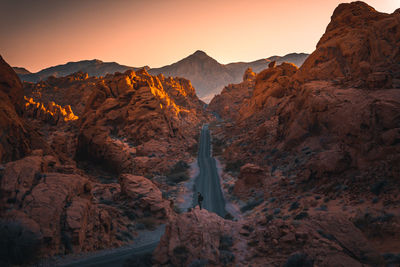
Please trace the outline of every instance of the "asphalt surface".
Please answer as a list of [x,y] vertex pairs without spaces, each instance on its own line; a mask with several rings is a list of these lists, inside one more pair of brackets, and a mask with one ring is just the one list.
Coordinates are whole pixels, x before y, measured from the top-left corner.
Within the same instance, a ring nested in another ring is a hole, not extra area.
[[135,256],[139,256],[148,253],[152,253],[157,246],[159,242],[154,242],[154,243],[135,248],[136,249],[119,251],[108,255],[103,255],[89,258],[72,263],[64,265],[59,265],[65,267],[109,267],[118,266],[122,267],[126,261],[130,258]]
[[211,155],[211,138],[209,129],[207,124],[203,126],[201,132],[198,156],[198,161],[200,172],[195,181],[195,190],[193,198],[194,207],[198,205],[197,198],[197,192],[199,192],[203,195],[204,201],[203,199],[202,207],[223,217],[226,215],[225,205],[225,201],[221,189],[220,182],[215,159]]
[[138,236],[137,242],[132,245],[118,248],[110,250],[99,251],[92,255],[83,256],[82,258],[64,260],[64,262],[59,262],[55,264],[56,266],[69,267],[122,267],[127,264],[126,262],[128,259],[153,252],[157,246],[161,237],[165,231],[165,225],[161,225],[154,231],[145,231]]
[[[222,217],[226,215],[225,202],[221,189],[220,182],[215,160],[211,155],[211,138],[208,125],[204,125],[201,131],[198,156],[199,174],[195,180],[195,190],[193,198],[193,206],[197,206],[197,192],[201,192],[204,198],[202,206],[206,209],[217,214]],[[154,233],[147,242],[138,242],[142,244],[134,247],[130,247],[120,248],[113,251],[103,251],[105,252],[62,263],[56,265],[58,266],[69,267],[114,267],[124,266],[124,263],[130,258],[148,253],[152,253],[157,246],[160,238],[164,232],[165,227],[160,229],[159,233]]]

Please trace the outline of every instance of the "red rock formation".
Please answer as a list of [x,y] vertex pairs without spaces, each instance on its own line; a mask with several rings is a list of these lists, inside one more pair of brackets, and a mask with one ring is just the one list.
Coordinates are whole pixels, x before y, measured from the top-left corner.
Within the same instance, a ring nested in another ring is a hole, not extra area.
[[276,219],[269,219],[265,216],[259,216],[238,222],[224,220],[213,213],[197,208],[188,213],[181,214],[172,219],[167,225],[165,233],[153,254],[153,258],[157,266],[187,266],[201,263],[210,266],[283,266],[293,254],[302,254],[309,262],[319,266],[360,266],[364,263],[375,265],[383,262],[375,248],[351,222],[343,216],[332,213],[316,214],[301,221]]
[[[389,89],[397,84],[389,82],[398,79],[399,55],[397,51],[400,29],[398,12],[389,15],[378,12],[360,1],[349,4],[341,4],[334,12],[332,20],[317,47],[299,70],[290,64],[284,64],[264,70],[257,75],[253,93],[250,99],[240,106],[240,116],[236,116],[236,125],[228,131],[234,141],[225,151],[225,156],[228,161],[250,162],[271,168],[272,172],[279,169],[286,176],[295,175],[311,181],[328,177],[345,177],[354,169],[364,174],[364,184],[373,183],[383,172],[393,183],[400,174],[399,167],[381,169],[377,167],[379,161],[396,167],[400,161],[398,155],[399,147],[395,140],[399,139],[397,130],[400,124],[400,94],[398,89]],[[377,71],[386,73],[388,84],[374,84],[380,76],[371,83],[371,75],[375,76]],[[367,74],[362,74],[367,62],[371,67]]]
[[45,80],[37,83],[24,83],[24,93],[27,98],[32,98],[34,102],[39,102],[45,105],[52,102],[62,106],[71,106],[71,108],[78,117],[82,114],[85,109],[85,105],[90,95],[95,88],[95,85],[99,78],[89,77],[87,73],[78,72],[64,77],[57,77],[52,76]]
[[400,60],[400,35],[399,20],[400,12],[398,10],[392,14],[388,14],[377,12],[371,6],[359,1],[348,4],[341,4],[335,9],[325,33],[318,42],[316,50],[308,57],[299,71],[296,75],[297,79],[301,81],[318,80],[332,80],[336,79],[346,84],[359,87],[378,88],[385,88],[400,87],[400,67],[398,63]]
[[169,201],[163,200],[161,191],[155,184],[148,179],[142,176],[137,176],[129,174],[124,174],[120,176],[121,191],[129,200],[128,206],[131,208],[133,213],[138,217],[143,217],[145,212],[147,212],[157,218],[164,218],[170,215],[171,212],[170,203]]
[[[399,11],[389,14],[381,14],[360,1],[348,4],[342,4],[335,10],[332,20],[317,47],[300,69],[284,64],[267,69],[257,75],[251,98],[239,107],[239,116],[231,116],[233,122],[225,125],[225,141],[227,145],[223,153],[224,160],[228,163],[256,164],[267,171],[256,185],[244,182],[255,174],[242,172],[233,189],[243,200],[251,196],[250,200],[244,207],[253,207],[260,198],[259,190],[263,189],[265,200],[269,199],[267,208],[261,204],[247,213],[250,218],[264,217],[285,219],[311,217],[307,223],[307,239],[303,239],[304,229],[299,232],[288,230],[281,234],[273,233],[277,229],[286,229],[284,225],[268,222],[264,223],[267,227],[271,224],[270,237],[259,238],[265,229],[249,234],[258,254],[275,255],[281,251],[288,256],[296,250],[309,256],[318,266],[345,265],[361,266],[363,253],[368,254],[365,264],[384,265],[383,260],[365,246],[358,246],[353,241],[358,240],[359,244],[375,244],[381,253],[399,253],[397,232],[400,219],[399,209],[400,145],[399,127],[400,121],[399,58],[398,47],[400,28]],[[339,248],[335,255],[328,253],[325,246],[315,246],[311,240],[318,234],[332,242],[329,246]],[[373,223],[386,215],[370,215],[378,211],[392,217],[386,222]],[[314,218],[312,213],[334,211],[325,218],[321,214]],[[253,259],[251,264],[264,264],[269,261]],[[270,265],[282,265],[286,261],[278,260]],[[362,232],[354,228],[348,219],[352,220]],[[358,210],[361,215],[358,219],[354,210]]]
[[77,174],[67,174],[51,172],[56,169],[48,155],[44,157],[38,153],[14,162],[6,163],[1,184],[1,217],[6,218],[12,218],[23,222],[25,221],[30,229],[39,233],[45,244],[42,252],[50,254],[64,249],[68,250],[70,246],[77,251],[91,250],[112,245],[116,242],[115,237],[115,231],[110,230],[111,218],[107,211],[92,203],[91,183],[88,179]]
[[58,123],[74,121],[78,119],[78,116],[75,116],[72,110],[70,105],[63,107],[52,102],[51,102],[46,105],[42,103],[36,102],[31,98],[27,99],[24,95],[25,103],[25,114],[29,117],[35,118],[54,125],[57,125]]
[[0,57],[0,127],[1,131],[0,144],[0,162],[4,162],[21,158],[29,152],[30,148],[29,136],[23,121],[21,120],[23,97],[22,85],[18,77],[10,66]]
[[[6,130],[2,136],[0,154],[6,164],[0,167],[0,217],[7,220],[16,221],[39,236],[43,245],[40,249],[41,256],[86,251],[118,246],[131,241],[134,233],[131,228],[136,219],[146,217],[158,222],[163,222],[172,214],[171,203],[163,198],[160,189],[147,178],[124,173],[135,169],[135,174],[148,174],[152,171],[168,170],[177,160],[190,157],[185,150],[196,141],[194,137],[202,120],[207,118],[203,110],[203,103],[198,99],[190,82],[184,79],[149,76],[146,71],[119,73],[102,78],[90,78],[84,73],[78,73],[62,78],[51,78],[37,84],[24,84],[27,96],[24,101],[20,81],[8,72],[8,66],[4,63],[5,75],[0,76],[4,81],[0,93],[1,107],[0,114]],[[75,160],[76,155],[92,161],[99,160],[108,163],[112,170],[121,173],[119,181],[111,181],[115,175],[103,171],[100,166],[92,167]],[[33,146],[43,148],[28,155],[15,153],[10,144],[15,145],[15,151],[32,137]],[[25,125],[29,125],[30,134],[23,140],[18,139],[18,130],[24,133]],[[106,184],[98,183],[104,179],[100,175],[111,176]],[[81,119],[74,115],[75,107]],[[34,136],[36,131],[45,138]],[[76,154],[79,134],[79,150]],[[13,161],[14,157],[22,159]]]
[[222,255],[219,249],[221,237],[231,235],[235,225],[234,222],[225,220],[213,213],[211,213],[204,209],[200,210],[197,208],[190,212],[182,214],[171,219],[166,228],[165,233],[161,239],[159,244],[153,254],[156,263],[164,266],[170,264],[177,266],[187,266],[197,260],[204,259],[212,266],[218,266],[221,262]]
[[246,71],[243,76],[243,82],[239,84],[231,84],[225,87],[220,94],[216,95],[211,101],[208,107],[208,109],[216,113],[220,116],[225,119],[231,118],[235,118],[238,114],[239,108],[247,103],[252,94],[254,89],[255,79],[256,76],[250,67]]
[[[102,162],[110,169],[117,172],[129,172],[135,165],[132,155],[138,153],[142,158],[135,159],[139,168],[134,170],[142,174],[151,169],[155,172],[166,171],[172,162],[166,162],[164,158],[166,152],[178,161],[184,154],[174,152],[185,150],[197,140],[192,139],[196,134],[201,121],[205,119],[202,104],[195,95],[194,89],[188,80],[150,76],[144,69],[137,72],[129,71],[125,73],[106,76],[104,80],[100,80],[88,101],[85,112],[82,117],[78,148],[78,156]],[[169,149],[162,148],[168,143]]]
[[243,198],[251,195],[250,190],[248,189],[259,190],[264,188],[264,182],[267,178],[267,174],[265,170],[256,165],[248,163],[240,168],[240,173],[234,187],[233,192],[236,195]]

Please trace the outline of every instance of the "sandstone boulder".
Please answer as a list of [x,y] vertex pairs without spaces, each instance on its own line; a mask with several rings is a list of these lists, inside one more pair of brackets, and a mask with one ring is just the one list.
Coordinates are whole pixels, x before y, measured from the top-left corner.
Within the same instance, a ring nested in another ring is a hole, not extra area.
[[[171,264],[175,266],[187,266],[194,262],[202,260],[207,262],[210,266],[221,266],[221,260],[229,248],[224,248],[221,240],[224,236],[231,237],[233,230],[236,226],[234,222],[225,220],[213,213],[211,213],[204,209],[200,210],[197,208],[191,211],[172,218],[167,225],[165,232],[161,239],[159,244],[153,254],[153,258],[157,264],[164,266]],[[233,262],[228,263],[233,265]],[[228,245],[233,246],[233,244]]]
[[240,168],[240,173],[238,179],[235,184],[233,191],[236,196],[245,197],[250,195],[252,190],[258,190],[263,188],[264,184],[267,179],[267,175],[264,169],[258,166],[253,164],[248,163]]
[[129,201],[128,203],[129,207],[133,209],[133,211],[138,217],[142,217],[146,214],[148,216],[153,216],[160,219],[168,217],[171,213],[170,202],[163,199],[162,194],[158,187],[152,182],[148,179],[142,176],[137,176],[129,174],[122,174],[119,178],[121,186],[121,193],[127,197]]

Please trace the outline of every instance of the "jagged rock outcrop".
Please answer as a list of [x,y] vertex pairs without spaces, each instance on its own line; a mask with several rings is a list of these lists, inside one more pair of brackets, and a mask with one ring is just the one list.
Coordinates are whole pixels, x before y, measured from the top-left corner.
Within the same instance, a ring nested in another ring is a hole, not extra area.
[[78,116],[75,116],[72,110],[70,105],[66,105],[65,107],[60,106],[53,102],[51,102],[45,105],[42,103],[36,102],[31,98],[27,99],[24,95],[25,103],[25,112],[26,116],[44,121],[45,122],[54,125],[56,125],[60,123],[73,121],[78,120]]
[[347,4],[340,4],[335,10],[327,27],[326,31],[318,43],[316,49],[307,59],[299,71],[296,75],[297,79],[302,82],[312,80],[337,80],[348,85],[360,88],[400,88],[400,67],[398,63],[400,60],[400,31],[399,20],[400,14],[399,9],[392,14],[387,14],[378,12],[365,3],[358,1]]
[[208,109],[216,113],[224,119],[232,118],[236,118],[240,107],[247,104],[253,92],[255,83],[256,75],[249,67],[245,72],[243,76],[243,82],[239,84],[231,84],[225,87],[220,94],[216,95],[211,101],[208,107]]
[[243,198],[251,195],[250,190],[263,190],[265,182],[268,178],[267,173],[264,169],[254,164],[248,163],[240,167],[240,173],[237,180],[234,185],[233,192],[235,195]]
[[[317,213],[301,220],[284,220],[266,216],[257,216],[237,222],[222,219],[213,213],[196,208],[191,211],[174,217],[167,225],[165,233],[153,254],[153,259],[156,266],[186,266],[198,264],[204,264],[211,266],[284,266],[289,262],[296,263],[296,258],[304,258],[310,265],[327,266],[363,266],[363,264],[378,265],[384,262],[374,246],[365,238],[360,230],[355,227],[353,223],[343,216],[333,213]],[[292,256],[300,253],[301,257]]]
[[123,74],[108,75],[103,79],[99,79],[95,89],[88,100],[84,114],[82,115],[77,156],[83,158],[103,163],[105,167],[118,173],[128,172],[135,170],[138,174],[143,174],[151,170],[155,172],[166,171],[171,163],[166,162],[167,155],[174,155],[176,161],[185,156],[183,152],[175,153],[175,151],[185,150],[196,141],[194,137],[202,120],[206,119],[202,102],[196,97],[195,92],[189,81],[182,79],[176,79],[151,76],[144,69],[138,72],[128,71]]
[[234,254],[225,255],[230,252],[223,245],[221,241],[225,237],[230,237],[236,226],[234,222],[223,219],[214,213],[211,213],[204,209],[200,210],[197,208],[188,213],[181,214],[171,219],[167,225],[165,233],[161,239],[159,244],[153,254],[153,257],[157,265],[166,266],[171,263],[175,266],[188,266],[193,263],[202,261],[207,263],[211,266],[221,266],[224,260]]
[[[240,82],[242,73],[248,68],[252,68],[257,72],[267,67],[268,63],[272,61],[283,62],[291,62],[300,67],[309,54],[301,53],[293,53],[282,56],[273,56],[266,59],[262,59],[251,62],[237,62],[224,65],[219,63],[202,51],[196,51],[195,53],[175,63],[159,68],[154,68],[144,67],[150,74],[155,75],[164,74],[165,76],[178,77],[182,77],[191,80],[197,91],[199,98],[208,103],[215,94],[219,93],[222,88],[227,84]],[[126,66],[113,62],[104,62],[96,60],[85,60],[77,62],[71,62],[44,69],[36,73],[27,72],[19,68],[15,68],[18,72],[19,77],[24,81],[37,83],[46,80],[50,77],[59,77],[68,76],[74,73],[79,72],[87,73],[91,76],[101,77],[118,72],[124,72],[128,70],[136,71],[140,68]],[[55,100],[56,103],[64,104]]]
[[121,190],[122,194],[126,196],[129,200],[129,206],[134,214],[138,217],[144,217],[144,214],[151,214],[156,218],[162,219],[168,217],[171,213],[170,202],[162,198],[162,194],[160,190],[153,182],[146,178],[142,176],[137,176],[129,174],[122,174],[119,178],[121,186]]
[[79,117],[84,112],[86,103],[90,95],[95,88],[95,84],[99,78],[91,77],[86,73],[82,72],[76,72],[64,77],[59,77],[51,76],[44,80],[40,81],[37,83],[24,83],[24,93],[27,98],[32,98],[34,102],[39,102],[45,105],[52,102],[64,107],[66,106],[70,106],[73,112]]
[[163,199],[161,192],[151,181],[144,177],[127,174],[121,175],[118,183],[101,184],[90,179],[79,169],[61,164],[56,157],[49,155],[44,155],[42,150],[35,150],[33,154],[16,161],[8,162],[0,171],[1,180],[0,189],[0,215],[3,219],[22,223],[25,227],[39,236],[43,245],[37,251],[42,255],[53,255],[57,253],[69,253],[95,250],[122,245],[127,240],[119,234],[126,231],[135,218],[150,217],[160,221],[166,219],[172,212],[169,201]]
[[[264,70],[257,75],[252,96],[240,106],[240,116],[236,116],[236,125],[228,132],[236,138],[224,153],[229,162],[241,159],[244,163],[249,162],[272,168],[272,172],[280,170],[287,176],[295,175],[299,178],[305,176],[312,181],[329,177],[345,177],[344,173],[350,174],[350,169],[363,172],[365,184],[372,183],[383,173],[394,183],[400,174],[399,168],[385,168],[378,172],[377,161],[396,166],[400,159],[397,155],[400,148],[395,140],[399,139],[397,130],[400,123],[400,91],[396,88],[391,88],[397,84],[372,85],[368,76],[379,70],[391,75],[390,80],[396,80],[399,64],[397,49],[400,31],[399,11],[389,14],[380,13],[361,2],[355,2],[350,4],[340,4],[332,16],[332,20],[316,48],[300,69],[286,63]],[[373,67],[368,75],[362,75],[361,68],[366,61]]]
[[26,126],[21,118],[23,107],[23,94],[22,85],[18,77],[10,66],[0,56],[0,127],[1,131],[0,142],[0,162],[5,162],[23,157],[25,155],[30,151],[30,144],[29,135],[27,131]]
[[71,174],[54,172],[57,168],[57,160],[50,156],[44,156],[39,152],[17,161],[7,163],[4,167],[1,183],[1,217],[26,222],[27,227],[40,235],[44,244],[42,253],[66,252],[91,250],[109,246],[119,243],[115,238],[115,228],[113,231],[111,217],[106,210],[92,203],[91,182],[86,178],[78,174]]
[[[290,64],[282,64],[265,70],[257,74],[251,97],[238,107],[239,115],[227,117],[225,128],[223,158],[228,166],[236,165],[256,164],[266,171],[257,187],[244,182],[255,174],[241,172],[232,191],[240,191],[239,197],[249,200],[242,210],[254,209],[254,205],[260,205],[247,216],[256,216],[263,212],[270,218],[295,218],[300,219],[309,216],[316,211],[334,211],[330,219],[333,226],[344,218],[350,218],[370,242],[380,246],[379,251],[398,253],[397,236],[386,229],[397,229],[400,218],[398,201],[400,169],[400,138],[399,134],[400,116],[400,90],[397,84],[399,63],[398,45],[400,30],[400,14],[398,10],[391,14],[382,14],[360,1],[347,4],[341,4],[335,11],[331,22],[316,48],[299,70]],[[348,252],[342,248],[337,259],[329,259],[331,254],[324,252],[328,258],[321,257],[317,265],[334,265],[344,262],[348,265],[383,265],[382,259],[378,259],[374,256],[363,262],[360,250]],[[332,234],[336,238],[330,238],[342,247],[351,247]],[[284,249],[277,238],[272,238],[274,248]],[[296,234],[284,238],[295,247]],[[268,200],[268,208],[258,203],[264,200]],[[343,233],[353,226],[346,222]],[[378,211],[384,214],[374,217],[370,214]],[[364,215],[356,219],[355,210]],[[379,221],[386,216],[391,216],[386,222]],[[271,253],[271,248],[267,248],[263,253]],[[301,254],[307,245],[301,245]],[[227,96],[225,105],[230,105]],[[343,252],[349,256],[344,260]],[[260,243],[260,249],[267,246]],[[355,241],[360,237],[351,237]]]

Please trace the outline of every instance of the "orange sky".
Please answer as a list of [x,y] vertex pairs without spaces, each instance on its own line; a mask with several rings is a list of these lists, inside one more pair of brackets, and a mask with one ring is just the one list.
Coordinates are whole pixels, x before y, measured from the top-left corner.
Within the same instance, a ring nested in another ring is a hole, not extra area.
[[[339,3],[348,1],[324,0],[281,0],[277,1],[265,0],[123,0],[0,0],[0,53],[10,65],[24,67],[33,72],[54,65],[86,59],[99,59],[105,61],[115,61],[121,64],[138,67],[145,65],[156,67],[170,64],[198,50],[202,50],[222,63],[241,61],[250,61],[275,55],[283,55],[293,52],[312,52],[330,20],[333,10]],[[400,0],[368,0],[364,1],[380,12],[391,13],[400,6]]]

